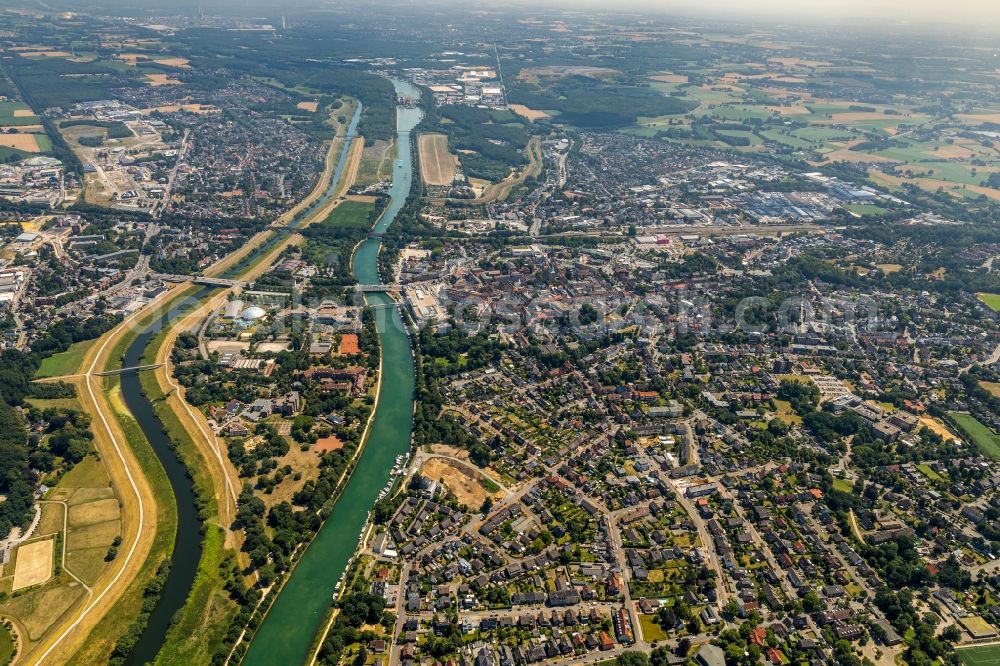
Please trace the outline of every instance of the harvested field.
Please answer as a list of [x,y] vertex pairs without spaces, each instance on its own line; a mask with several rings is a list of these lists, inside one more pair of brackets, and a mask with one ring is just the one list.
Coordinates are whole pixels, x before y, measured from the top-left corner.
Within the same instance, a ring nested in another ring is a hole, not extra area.
[[77,527],[95,524],[118,518],[119,514],[118,500],[110,498],[70,506],[69,523],[71,527]]
[[70,609],[85,592],[82,586],[75,582],[68,585],[50,585],[9,600],[3,604],[2,609],[5,615],[13,615],[27,631],[29,640],[36,641],[65,613]]
[[830,120],[837,123],[846,123],[871,120],[891,120],[895,118],[900,118],[900,116],[891,116],[878,112],[855,111],[853,112],[844,112],[832,114]]
[[17,550],[12,590],[14,591],[40,584],[48,580],[52,575],[53,567],[54,539],[51,538],[20,545]]
[[155,59],[153,62],[165,66],[183,68],[189,68],[191,63],[185,58],[174,57],[170,58]]
[[425,183],[429,185],[447,186],[451,184],[454,176],[458,161],[456,157],[449,152],[447,134],[425,133],[418,137],[421,175]]
[[877,163],[898,163],[898,161],[888,157],[859,152],[847,149],[833,151],[824,155],[826,162],[854,162]]
[[40,152],[40,148],[34,134],[0,134],[0,146],[5,146],[28,152]]
[[29,109],[15,109],[12,114],[14,118],[25,117],[31,117],[35,115],[33,111]]
[[689,78],[685,75],[670,73],[662,73],[657,75],[649,76],[648,78],[656,81],[668,83],[687,83]]
[[366,195],[350,194],[343,197],[347,201],[352,201],[360,203],[369,204],[373,204],[377,202],[377,197],[373,195]]
[[146,77],[148,83],[152,86],[175,85],[179,85],[181,81],[170,77],[168,74],[147,74]]
[[971,158],[975,156],[974,152],[965,146],[952,144],[954,145],[948,145],[940,146],[937,150],[925,151],[925,154],[934,157],[939,157],[947,159],[957,159],[962,160]]
[[509,105],[510,110],[522,117],[530,121],[541,120],[547,119],[551,117],[549,114],[543,111],[532,109],[524,105],[518,104]]
[[434,458],[425,462],[421,468],[421,474],[430,479],[443,482],[445,486],[455,494],[458,501],[474,509],[478,508],[488,495],[496,499],[503,497],[503,491],[489,493],[481,481],[481,476],[472,467],[441,458]]
[[766,109],[770,111],[776,112],[782,115],[799,115],[803,114],[808,115],[811,113],[805,106],[765,106]]
[[305,101],[299,102],[296,106],[296,108],[307,111],[312,112],[316,112],[318,108],[318,101]]

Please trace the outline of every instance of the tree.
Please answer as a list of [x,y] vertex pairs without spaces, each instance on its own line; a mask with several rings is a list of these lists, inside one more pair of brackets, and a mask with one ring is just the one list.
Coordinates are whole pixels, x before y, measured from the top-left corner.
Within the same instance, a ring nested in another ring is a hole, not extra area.
[[633,651],[625,651],[616,658],[616,662],[617,666],[651,666],[650,658],[645,653]]

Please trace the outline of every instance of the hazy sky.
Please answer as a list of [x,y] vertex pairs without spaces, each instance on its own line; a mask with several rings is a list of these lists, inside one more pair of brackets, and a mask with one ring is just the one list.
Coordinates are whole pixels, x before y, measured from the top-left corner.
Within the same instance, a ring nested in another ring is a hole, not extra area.
[[[759,16],[771,18],[784,16],[790,19],[810,18],[832,20],[837,22],[875,18],[888,20],[895,24],[910,22],[924,24],[947,23],[966,23],[985,30],[1000,32],[1000,0],[616,0],[615,6],[689,14],[720,13],[743,17]],[[561,6],[601,6],[609,8],[609,3],[587,0],[553,0]]]

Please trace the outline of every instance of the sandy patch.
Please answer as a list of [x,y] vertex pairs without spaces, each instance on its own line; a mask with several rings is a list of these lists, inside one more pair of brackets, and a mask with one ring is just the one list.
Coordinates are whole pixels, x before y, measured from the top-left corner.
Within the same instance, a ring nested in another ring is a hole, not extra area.
[[318,108],[318,101],[305,101],[299,102],[296,106],[296,108],[307,111],[312,112],[316,112]]
[[451,491],[455,494],[458,501],[466,505],[474,510],[479,508],[488,495],[496,499],[503,497],[502,490],[490,494],[481,482],[479,473],[470,466],[439,458],[432,458],[424,463],[421,468],[420,473],[428,479],[442,482]]
[[518,115],[523,117],[530,121],[546,119],[550,118],[551,116],[543,111],[531,109],[525,105],[513,104],[509,106],[510,110]]
[[151,86],[176,85],[180,84],[181,81],[170,77],[168,74],[147,74],[146,77],[147,81]]
[[0,146],[5,146],[29,152],[38,152],[41,151],[33,134],[2,134],[0,137]]
[[17,109],[13,111],[13,117],[17,118],[20,117],[31,117],[35,115],[33,111],[29,109]]
[[48,580],[52,576],[54,545],[53,538],[20,545],[17,550],[14,576],[12,588],[15,591],[27,587],[40,584]]

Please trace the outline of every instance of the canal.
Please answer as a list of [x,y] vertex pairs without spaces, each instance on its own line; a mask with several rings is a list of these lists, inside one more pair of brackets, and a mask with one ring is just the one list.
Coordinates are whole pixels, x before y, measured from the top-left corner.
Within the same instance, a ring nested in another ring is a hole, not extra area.
[[[121,373],[120,380],[124,402],[144,434],[164,469],[172,490],[177,512],[177,525],[171,559],[172,564],[157,604],[150,614],[148,624],[125,661],[128,666],[136,666],[152,662],[163,645],[171,621],[175,613],[183,607],[194,580],[202,550],[201,522],[196,507],[196,493],[185,466],[170,447],[171,442],[152,404],[142,391],[139,371]],[[182,313],[182,311],[215,289],[204,288],[177,304],[138,335],[125,351],[122,367],[128,368],[143,365],[143,356],[150,341],[167,323]]]
[[[171,558],[172,565],[158,602],[150,615],[149,622],[126,661],[129,666],[136,666],[153,661],[165,642],[167,632],[174,615],[183,607],[194,581],[202,550],[201,521],[196,510],[196,493],[186,469],[170,447],[170,440],[150,401],[143,395],[138,372],[121,374],[121,389],[124,401],[165,470],[171,486],[177,510],[177,526]],[[289,226],[298,228],[317,210],[328,203],[335,192],[346,162],[352,140],[356,135],[362,107],[359,101],[348,125],[330,184],[315,202],[295,216]],[[172,307],[168,312],[139,334],[126,351],[122,367],[138,366],[154,336],[186,307],[207,295],[213,289],[205,288]],[[242,261],[225,273],[226,277],[236,277],[259,257],[287,235],[288,230],[277,230],[267,241],[256,248]]]
[[[412,350],[400,316],[394,306],[376,309],[382,363],[381,384],[368,441],[347,484],[324,524],[302,556],[258,630],[243,661],[246,666],[264,666],[302,664],[308,659],[310,647],[330,606],[335,587],[358,546],[358,538],[382,488],[387,484],[396,457],[409,451],[412,420],[414,383]],[[397,107],[398,166],[394,167],[390,192],[391,200],[374,229],[380,232],[388,228],[403,207],[410,190],[413,169],[411,132],[422,116],[420,109]],[[361,284],[379,284],[377,261],[380,238],[369,238],[357,248],[353,261],[353,273]],[[408,83],[392,80],[398,94],[419,98],[419,91]],[[385,294],[371,293],[366,296],[369,306],[389,305],[394,302]]]

